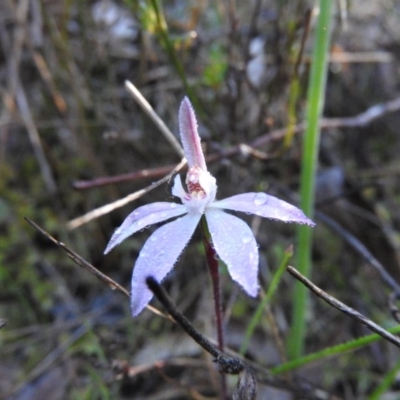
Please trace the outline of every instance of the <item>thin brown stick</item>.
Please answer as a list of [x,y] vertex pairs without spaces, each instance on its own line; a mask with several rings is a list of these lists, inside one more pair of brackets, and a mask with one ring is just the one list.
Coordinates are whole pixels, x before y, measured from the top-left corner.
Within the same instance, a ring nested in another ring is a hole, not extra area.
[[[390,113],[400,110],[400,97],[391,101],[372,106],[365,111],[353,117],[333,118],[325,118],[321,120],[320,128],[323,130],[338,128],[359,127],[364,127]],[[262,135],[249,144],[242,143],[219,152],[214,153],[206,156],[206,162],[211,163],[243,152],[243,149],[251,149],[255,150],[274,142],[281,140],[285,137],[288,128],[286,127]],[[172,164],[161,168],[145,169],[145,173],[139,172],[111,177],[98,178],[92,181],[78,181],[75,188],[82,189],[92,188],[97,184],[104,185],[139,179],[146,177],[150,177],[155,178],[164,174],[168,170],[173,169]],[[301,133],[306,127],[306,123],[300,123],[293,126],[293,134]],[[261,152],[257,154],[258,158],[264,158],[267,154]]]
[[[358,127],[365,127],[377,119],[383,117],[387,114],[400,110],[400,97],[390,101],[372,106],[365,111],[352,117],[334,118],[325,118],[321,119],[320,126],[322,130],[337,128]],[[283,128],[263,135],[253,141],[250,145],[253,147],[263,146],[275,141],[282,140],[287,131],[287,128]],[[306,123],[301,123],[294,126],[294,133],[301,133],[306,127]],[[234,148],[228,150],[232,151]]]
[[13,52],[9,58],[8,67],[8,79],[9,83],[8,94],[14,98],[20,112],[21,117],[25,125],[28,135],[30,141],[39,164],[40,169],[46,186],[49,193],[54,193],[57,189],[50,166],[46,158],[37,128],[32,115],[27,98],[19,77],[23,46],[26,41],[27,34],[26,29],[28,18],[29,4],[28,0],[19,1],[14,9],[15,17],[17,24],[12,39]]
[[42,79],[48,88],[50,92],[53,99],[55,105],[60,113],[64,116],[68,109],[67,104],[59,90],[57,88],[52,75],[49,67],[45,59],[41,53],[34,49],[32,43],[28,41],[36,67]]
[[163,178],[156,182],[145,188],[135,192],[125,197],[114,202],[95,209],[80,217],[76,218],[72,220],[67,223],[67,227],[70,231],[90,221],[108,213],[129,203],[137,199],[159,186],[163,183],[167,181],[184,166],[187,162],[185,158],[176,166],[175,166],[171,172]]
[[300,48],[296,58],[295,64],[293,69],[292,80],[294,79],[298,79],[299,78],[299,74],[300,66],[301,65],[303,61],[304,53],[305,46],[309,36],[312,18],[313,10],[310,8],[306,10],[304,18],[304,27],[300,43]]
[[112,290],[117,290],[122,293],[130,299],[130,295],[128,291],[116,282],[101,272],[99,270],[89,263],[76,253],[70,249],[63,243],[59,241],[52,236],[30,219],[26,218],[24,219],[42,234],[50,240],[60,248],[67,253],[68,257],[72,259],[77,265],[85,269],[94,275],[104,283],[108,285]]
[[[68,248],[65,244],[61,242],[56,239],[30,219],[26,218],[25,219],[27,222],[60,248],[67,253],[68,257],[76,264],[82,268],[88,271],[94,275],[113,290],[117,290],[129,298],[130,298],[129,292],[123,287],[115,281],[103,273],[72,250]],[[148,305],[147,308],[156,314],[162,316],[167,317],[155,308]]]
[[239,143],[241,153],[245,156],[251,155],[252,157],[263,160],[267,160],[271,158],[271,156],[265,152],[260,151],[249,146],[247,144],[241,143],[240,145]]
[[344,228],[336,221],[325,214],[319,211],[315,213],[317,219],[321,220],[328,227],[339,235],[359,254],[363,257],[365,261],[371,265],[379,274],[385,284],[393,290],[400,296],[400,286],[397,282],[385,268],[373,255],[366,247],[364,244],[348,231]]
[[391,113],[400,110],[400,98],[398,98],[387,102],[379,104],[372,106],[365,111],[355,116],[351,117],[336,118],[322,119],[321,124],[321,128],[325,129],[332,128],[359,127],[364,127],[371,123],[375,120],[384,116],[389,113]]
[[314,284],[299,272],[295,268],[291,266],[287,266],[287,271],[307,287],[315,294],[322,299],[327,303],[358,322],[368,327],[368,328],[396,346],[400,348],[400,339],[392,334],[357,311],[338,300],[327,293]]
[[370,52],[366,51],[364,52],[340,52],[331,53],[329,57],[329,62],[334,63],[389,63],[394,61],[394,56],[391,52],[383,51],[374,51]]
[[173,166],[168,165],[168,166],[156,168],[146,169],[142,169],[142,170],[115,176],[105,177],[100,177],[89,181],[85,180],[73,182],[73,187],[78,190],[83,190],[114,184],[147,178],[148,179],[157,178],[171,172],[171,167]]
[[40,137],[39,133],[35,124],[25,92],[19,81],[16,90],[16,100],[23,121],[26,127],[30,141],[39,164],[42,175],[47,188],[48,192],[52,194],[56,192],[57,188],[50,165],[47,160]]
[[125,86],[129,91],[136,101],[147,115],[148,115],[170,143],[180,157],[184,157],[183,149],[179,142],[163,121],[156,113],[151,106],[137,88],[129,81],[125,81]]

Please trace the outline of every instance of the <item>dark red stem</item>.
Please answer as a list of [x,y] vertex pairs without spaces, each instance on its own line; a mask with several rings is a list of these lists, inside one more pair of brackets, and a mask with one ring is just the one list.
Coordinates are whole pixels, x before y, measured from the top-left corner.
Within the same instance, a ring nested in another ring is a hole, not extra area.
[[[224,352],[224,333],[222,319],[222,312],[221,293],[219,275],[219,266],[218,257],[212,243],[210,234],[204,216],[201,224],[203,236],[203,241],[205,249],[207,261],[211,277],[213,289],[214,303],[217,330],[218,346],[220,351]],[[228,399],[227,394],[226,378],[224,374],[221,374],[221,392],[223,400]]]
[[222,314],[221,293],[219,279],[219,265],[216,252],[211,243],[204,236],[204,243],[206,254],[207,261],[212,281],[215,310],[217,330],[218,341],[219,349],[222,353],[224,350],[224,339],[222,321]]

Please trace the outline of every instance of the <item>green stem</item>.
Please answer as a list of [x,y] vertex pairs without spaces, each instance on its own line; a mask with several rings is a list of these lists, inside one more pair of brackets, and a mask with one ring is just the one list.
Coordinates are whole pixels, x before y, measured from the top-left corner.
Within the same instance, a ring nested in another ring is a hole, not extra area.
[[[324,101],[328,61],[332,0],[320,0],[319,13],[311,69],[307,98],[308,102],[307,117],[307,127],[304,138],[303,147],[301,181],[301,207],[305,214],[312,218],[314,209],[315,175],[316,171],[320,136],[319,123]],[[294,287],[292,327],[289,335],[288,352],[290,358],[295,359],[303,355],[306,325],[307,288],[299,282],[296,282]],[[311,273],[311,263],[312,231],[310,227],[303,225],[298,227],[298,270],[308,278]]]

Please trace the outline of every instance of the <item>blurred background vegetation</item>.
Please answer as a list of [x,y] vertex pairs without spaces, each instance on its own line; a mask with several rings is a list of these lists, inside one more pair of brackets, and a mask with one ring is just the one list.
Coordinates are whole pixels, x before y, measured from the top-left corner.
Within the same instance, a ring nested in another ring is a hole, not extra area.
[[[69,222],[96,208],[135,192],[166,175],[156,168],[177,165],[179,156],[126,90],[123,82],[132,81],[174,134],[178,135],[177,110],[184,95],[189,95],[195,107],[206,153],[216,155],[209,168],[218,181],[218,198],[246,191],[264,191],[299,205],[298,189],[308,81],[317,10],[313,1],[254,0],[248,1],[114,0],[6,0],[0,1],[0,320],[8,321],[0,330],[0,399],[216,399],[218,376],[211,359],[175,325],[147,311],[132,320],[127,299],[72,263],[61,251],[24,221],[29,217],[121,285],[129,288],[132,266],[151,228],[139,233],[105,257],[102,251],[114,230],[134,207],[156,200],[171,200],[169,184],[161,186],[133,203],[73,229]],[[387,303],[392,290],[364,257],[368,252],[400,283],[399,251],[400,211],[399,161],[400,91],[400,4],[394,0],[375,1],[347,0],[334,2],[331,46],[317,182],[317,210],[341,226],[339,231],[317,216],[313,248],[313,282],[386,328],[396,325]],[[398,375],[399,349],[381,341],[360,349],[321,359],[283,375],[259,379],[259,399],[331,398],[356,399],[369,398],[400,399]],[[176,303],[202,333],[215,338],[210,284],[201,243],[195,236],[164,285]],[[245,357],[264,370],[285,363],[285,343],[291,319],[293,278],[285,273],[251,340]],[[370,333],[364,328],[313,296],[307,307],[306,355]],[[260,252],[260,283],[266,292],[286,248],[295,242],[295,227],[245,216],[256,234]],[[224,302],[226,309],[226,341],[229,348],[238,352],[258,300],[250,299],[223,273]],[[77,182],[135,172],[150,168],[150,176],[77,190]],[[362,245],[361,255],[348,242],[355,237]]]

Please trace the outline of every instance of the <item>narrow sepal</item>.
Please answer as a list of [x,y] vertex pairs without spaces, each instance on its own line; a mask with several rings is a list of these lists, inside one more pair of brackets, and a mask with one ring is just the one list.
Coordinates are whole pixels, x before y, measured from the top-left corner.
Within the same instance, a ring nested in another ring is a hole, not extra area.
[[161,282],[171,270],[192,236],[201,216],[197,214],[193,215],[188,214],[174,221],[167,223],[155,231],[146,242],[141,251],[134,267],[132,278],[131,299],[131,305],[132,315],[136,316],[144,309],[151,299],[153,295],[146,285],[146,277],[151,276],[159,282]]
[[187,212],[187,208],[183,205],[169,202],[156,202],[138,208],[126,217],[126,218],[120,227],[115,230],[104,252],[106,254],[128,237],[140,230],[150,225],[161,222],[166,220],[183,214]]
[[259,257],[257,244],[253,233],[248,225],[242,220],[234,216],[217,209],[208,208],[205,213],[208,227],[212,239],[213,245],[219,257],[226,263],[229,273],[234,281],[238,283],[250,296],[255,297],[258,291],[258,269]]
[[313,226],[316,224],[310,219],[298,208],[284,201],[261,192],[260,193],[252,192],[237,195],[218,201],[212,203],[209,207],[245,212],[261,216],[267,218],[274,219],[286,222],[294,222]]
[[189,99],[185,97],[182,102],[179,111],[179,123],[181,139],[183,145],[185,156],[188,161],[189,167],[197,166],[206,171],[207,169],[197,129],[197,123],[195,113]]

